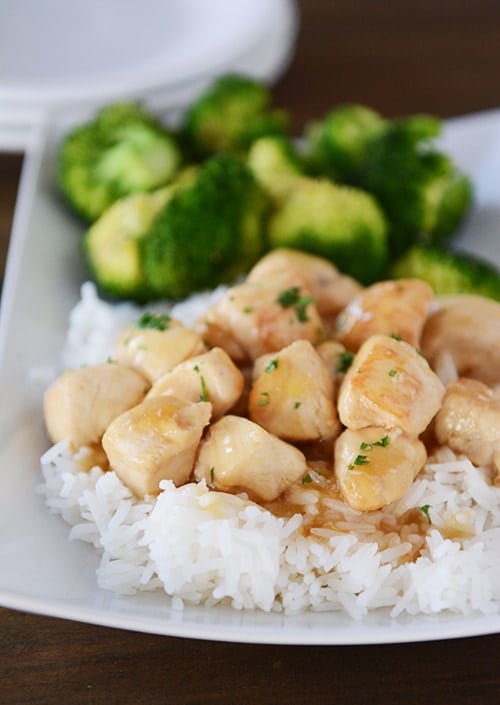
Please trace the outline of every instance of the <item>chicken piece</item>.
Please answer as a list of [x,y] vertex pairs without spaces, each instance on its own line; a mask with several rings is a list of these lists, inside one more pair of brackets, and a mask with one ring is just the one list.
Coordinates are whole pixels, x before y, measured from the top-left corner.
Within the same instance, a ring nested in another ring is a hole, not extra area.
[[147,398],[162,395],[169,395],[188,401],[209,401],[212,405],[212,420],[219,418],[235,405],[244,390],[244,378],[242,373],[236,366],[226,352],[217,347],[204,354],[192,357],[175,366],[173,370],[165,374],[157,380],[148,393]]
[[319,344],[316,349],[321,358],[338,386],[352,363],[354,356],[352,352],[347,350],[340,342],[333,340],[328,340]]
[[247,281],[256,282],[268,282],[273,280],[276,275],[292,272],[302,277],[310,290],[319,313],[325,324],[333,329],[336,316],[363,288],[361,284],[351,277],[340,273],[336,267],[329,261],[321,257],[296,250],[284,248],[279,248],[272,251],[261,258],[248,274]]
[[197,332],[186,327],[180,322],[170,317],[146,314],[134,325],[128,326],[119,337],[112,357],[120,362],[136,368],[152,383],[183,360],[206,351],[206,347]]
[[447,445],[457,453],[466,455],[474,464],[485,467],[492,466],[500,473],[500,395],[478,380],[460,378],[448,387],[442,406],[435,419],[435,434],[440,443]]
[[477,379],[490,386],[500,383],[500,303],[480,296],[466,294],[439,298],[437,310],[430,315],[424,328],[420,347],[434,369],[439,369],[443,355],[451,355],[459,376]]
[[277,351],[297,339],[306,339],[314,343],[320,342],[324,334],[323,325],[310,291],[306,286],[302,278],[292,273],[276,275],[271,282],[246,282],[229,289],[223,298],[211,307],[200,323],[200,332],[204,340],[213,346],[221,346],[237,363],[242,364],[251,361],[264,354]]
[[258,425],[247,419],[228,414],[212,425],[201,444],[194,472],[197,480],[205,480],[207,484],[215,489],[234,493],[245,492],[256,501],[270,501],[275,499],[308,471],[305,457],[298,449],[274,436]]
[[102,444],[111,467],[127,487],[140,497],[157,494],[161,480],[172,480],[177,487],[187,482],[191,476],[196,454],[204,427],[209,423],[212,409],[210,402],[187,402],[168,396],[158,396],[144,401],[115,419],[107,428],[102,439]]
[[275,354],[267,355],[257,359],[255,365],[255,380],[250,391],[248,408],[250,418],[274,435],[289,441],[305,441],[335,438],[341,429],[334,400],[335,391],[334,380],[320,356],[310,342],[299,339]]
[[422,330],[433,300],[433,289],[426,283],[418,279],[401,279],[401,280],[377,282],[364,290],[355,297],[338,316],[336,337],[347,348],[356,352],[365,340],[376,334],[395,334],[415,347],[419,346]]
[[104,363],[76,369],[67,370],[47,388],[44,397],[44,414],[46,427],[50,439],[54,444],[67,438],[73,449],[99,444],[106,428],[116,417],[142,401],[149,388],[147,381],[138,371],[124,365],[112,363]]
[[366,341],[356,355],[340,386],[338,401],[339,416],[342,423],[349,428],[356,429],[375,425],[387,428],[398,427],[410,434],[416,436],[423,432],[439,409],[445,392],[443,384],[429,366],[426,360],[415,348],[404,341],[383,335],[375,335]]
[[346,502],[353,508],[359,511],[374,511],[400,499],[409,489],[413,481],[426,462],[427,455],[424,443],[396,428],[388,430],[382,427],[372,426],[355,431],[347,429],[337,439],[335,447],[335,471],[340,491]]

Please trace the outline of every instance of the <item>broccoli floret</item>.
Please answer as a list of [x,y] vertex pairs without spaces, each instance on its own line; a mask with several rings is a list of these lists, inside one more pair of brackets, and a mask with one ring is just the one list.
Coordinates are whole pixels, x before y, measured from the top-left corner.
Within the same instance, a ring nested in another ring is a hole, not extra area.
[[184,117],[181,133],[188,148],[196,158],[204,158],[221,151],[226,152],[244,153],[255,139],[265,135],[285,134],[288,127],[288,116],[284,111],[272,108],[272,96],[267,86],[259,81],[245,76],[229,74],[221,77],[212,83],[206,91],[191,104]]
[[152,193],[131,194],[120,199],[111,205],[85,233],[83,241],[83,247],[87,262],[94,279],[102,291],[114,297],[145,302],[152,298],[153,293],[146,280],[143,270],[139,242],[148,233],[155,217],[171,196],[174,190],[174,186],[169,186]]
[[353,187],[335,185],[328,179],[299,178],[287,194],[283,203],[271,217],[269,225],[269,240],[272,247],[290,247],[322,256],[330,260],[343,271],[367,285],[383,275],[387,262],[387,226],[383,213],[371,195]]
[[147,236],[141,242],[144,271],[149,284],[157,297],[182,298],[194,291],[212,288],[222,282],[230,281],[250,268],[262,253],[264,245],[265,223],[268,207],[268,199],[248,167],[236,155],[222,154],[206,160],[199,168],[191,185],[177,191],[157,216]]
[[304,174],[302,162],[291,140],[284,136],[267,136],[257,139],[251,146],[247,155],[247,163],[258,181],[268,193],[273,201],[280,202],[297,179]]
[[500,301],[500,271],[490,263],[468,253],[447,250],[440,248],[421,245],[415,245],[394,263],[391,269],[391,277],[396,278],[419,278],[429,283],[432,287],[436,295],[442,295],[464,293],[481,295]]
[[321,174],[342,182],[356,184],[360,165],[364,158],[372,140],[382,133],[386,125],[386,120],[375,111],[365,106],[356,104],[346,104],[339,106],[330,112],[322,119],[306,126],[305,135],[305,154],[309,169],[312,173]]
[[181,152],[174,136],[137,103],[117,103],[105,107],[92,120],[74,128],[62,140],[59,151],[58,170],[59,185],[68,202],[86,221],[93,222],[117,199],[130,193],[152,191],[168,183],[178,170],[181,160]]
[[471,203],[472,189],[470,180],[458,170],[449,156],[432,148],[432,140],[440,131],[440,122],[437,118],[417,115],[393,121],[382,135],[372,141],[360,166],[356,184],[374,194],[386,214],[390,228],[389,234],[391,253],[396,257],[417,242],[436,244],[448,241],[468,211]]

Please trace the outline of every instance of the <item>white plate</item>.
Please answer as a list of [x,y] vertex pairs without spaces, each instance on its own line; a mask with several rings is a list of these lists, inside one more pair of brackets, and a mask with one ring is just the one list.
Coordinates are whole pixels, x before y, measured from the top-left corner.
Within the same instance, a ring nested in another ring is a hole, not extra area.
[[0,149],[23,149],[31,140],[31,129],[52,114],[64,112],[79,121],[85,111],[112,100],[130,96],[142,99],[157,110],[183,107],[204,88],[213,76],[230,71],[240,71],[269,82],[275,80],[285,68],[293,50],[298,27],[298,13],[295,0],[209,0],[149,0],[146,13],[143,5],[133,0],[115,0],[69,3],[65,0],[51,0],[42,4],[37,0],[4,0],[0,5]]
[[[64,337],[68,312],[77,300],[83,275],[79,250],[81,227],[60,207],[54,185],[54,143],[56,133],[45,135],[39,150],[31,154],[24,168],[4,289],[0,327],[0,387],[2,394],[0,413],[0,604],[8,607],[92,623],[166,635],[250,643],[325,644],[360,644],[432,640],[500,632],[500,615],[466,617],[446,615],[391,620],[384,612],[378,612],[359,622],[337,613],[304,614],[295,617],[255,612],[241,612],[219,608],[186,608],[182,613],[171,609],[162,594],[144,594],[121,598],[96,587],[97,556],[88,544],[67,541],[68,528],[61,519],[50,515],[35,489],[40,480],[38,460],[46,445],[41,412],[41,387],[28,375],[30,368],[53,364]],[[500,247],[496,239],[500,217],[500,112],[490,112],[449,121],[443,143],[476,183],[477,203],[458,240],[463,246],[489,257],[500,265]]]

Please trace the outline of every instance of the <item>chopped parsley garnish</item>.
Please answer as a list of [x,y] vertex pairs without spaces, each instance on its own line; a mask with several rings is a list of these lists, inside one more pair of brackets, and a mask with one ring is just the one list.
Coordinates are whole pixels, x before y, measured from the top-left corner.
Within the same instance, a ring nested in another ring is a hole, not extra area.
[[301,405],[301,402],[300,401],[296,401],[294,404],[294,409],[298,409]]
[[198,365],[193,366],[193,370],[197,372],[200,376],[200,380],[201,390],[199,397],[199,401],[208,401],[208,391],[206,385],[205,379],[204,379],[203,375],[200,374],[200,370]]
[[278,365],[278,360],[274,357],[268,364],[265,368],[265,373],[270,373],[276,369],[277,369]]
[[359,454],[360,455],[357,455],[353,463],[351,463],[348,467],[348,469],[354,469],[355,466],[363,466],[369,464],[369,460],[367,456]]
[[260,398],[257,404],[260,407],[267,406],[270,402],[270,396],[269,392],[261,392],[260,394]]
[[396,340],[397,341],[401,341],[402,339],[401,335],[397,333],[392,333],[391,332],[390,337]]
[[388,375],[391,377],[395,377],[397,373],[398,372],[394,369],[390,369],[392,370],[389,370]]
[[252,313],[254,308],[247,306],[243,308],[243,313],[248,314]]
[[156,314],[145,312],[139,319],[136,324],[137,328],[147,329],[145,328],[153,329],[161,331],[168,329],[171,319],[171,317],[165,314]]
[[350,351],[346,350],[339,354],[339,356],[336,367],[336,371],[340,373],[345,373],[350,367],[354,358],[354,354]]
[[213,484],[214,481],[215,469],[216,468],[212,467],[210,469],[210,480]]
[[315,300],[310,296],[301,296],[298,285],[282,291],[278,296],[277,301],[284,309],[294,307],[294,308],[298,321],[302,323],[306,322],[310,319],[307,315],[307,306]]
[[361,442],[360,446],[360,450],[370,451],[375,447],[387,447],[390,443],[390,438],[387,434],[379,440],[372,443]]
[[426,517],[429,524],[433,524],[431,519],[430,514],[431,505],[427,504],[422,506],[421,505],[420,509]]
[[302,479],[302,483],[304,484],[308,484],[313,482],[311,481],[313,481],[311,476],[308,472]]

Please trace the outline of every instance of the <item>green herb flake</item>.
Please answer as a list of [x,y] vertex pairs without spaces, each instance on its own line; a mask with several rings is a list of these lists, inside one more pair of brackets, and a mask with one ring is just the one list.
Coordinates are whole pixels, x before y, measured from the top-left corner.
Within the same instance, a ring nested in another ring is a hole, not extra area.
[[300,298],[300,288],[297,286],[284,290],[278,295],[277,302],[284,308],[289,308],[297,304]]
[[421,505],[420,509],[426,517],[429,524],[433,524],[431,519],[430,514],[431,505],[427,504],[422,506]]
[[284,309],[293,307],[298,321],[302,323],[306,322],[310,319],[307,314],[307,308],[309,304],[313,303],[314,299],[310,296],[301,296],[298,285],[282,291],[278,296],[277,301]]
[[152,329],[160,331],[167,330],[170,324],[171,317],[165,314],[154,314],[149,312],[145,312],[139,319],[136,324],[136,327],[142,329]]
[[213,483],[214,481],[215,472],[215,468],[213,467],[211,467],[210,470],[210,482]]
[[200,378],[201,391],[199,397],[199,401],[208,401],[208,391],[204,377],[200,373],[200,369],[198,365],[194,365],[196,366],[193,366],[193,370],[199,374]]
[[311,475],[308,472],[302,479],[302,483],[304,484],[308,484],[313,482]]
[[260,398],[257,404],[260,407],[267,406],[270,402],[270,396],[269,392],[261,392],[260,394]]
[[369,460],[367,456],[365,455],[360,454],[358,455],[357,455],[353,463],[351,463],[348,467],[348,469],[354,469],[355,466],[363,466],[369,464]]
[[401,341],[402,339],[401,335],[397,333],[392,333],[391,332],[390,337],[397,341]]
[[301,405],[301,402],[300,401],[296,401],[294,404],[294,409],[298,409]]
[[[365,451],[371,451],[375,447],[387,447],[390,443],[390,438],[387,434],[379,440],[372,443],[362,442],[360,444],[359,449]],[[363,464],[361,463],[355,463],[358,464]],[[362,457],[361,455],[357,457]]]
[[350,367],[354,359],[354,355],[351,351],[345,350],[339,355],[336,367],[336,372],[341,373],[345,373]]
[[397,371],[394,369],[390,369],[388,373],[389,377],[395,377],[397,375]]
[[243,313],[248,314],[252,313],[254,309],[251,307],[248,306],[243,308]]
[[265,373],[270,373],[277,369],[278,365],[278,360],[274,357],[268,364],[265,368]]

